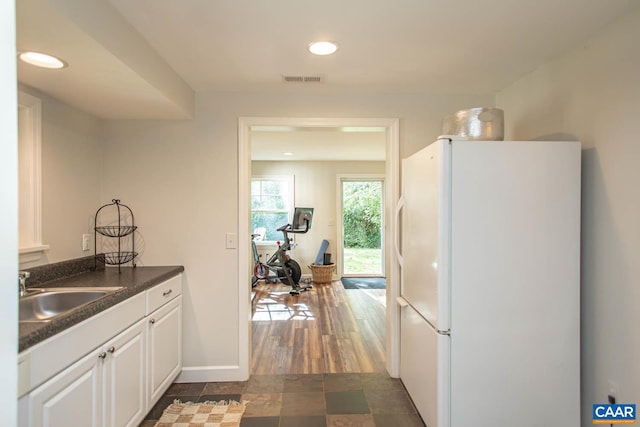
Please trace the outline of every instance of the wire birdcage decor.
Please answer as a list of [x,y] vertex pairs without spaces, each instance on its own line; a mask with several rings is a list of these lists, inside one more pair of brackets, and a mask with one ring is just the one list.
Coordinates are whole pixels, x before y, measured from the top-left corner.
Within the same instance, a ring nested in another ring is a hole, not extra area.
[[[135,250],[135,244],[134,233],[137,228],[132,210],[128,206],[121,203],[119,199],[112,199],[112,203],[106,204],[100,207],[95,214],[94,225],[94,251],[95,257],[94,268],[97,268],[98,261],[108,265],[118,265],[119,273],[121,265],[130,262],[135,267],[135,259],[138,254]],[[108,246],[111,250],[98,253],[98,234],[109,239],[117,239],[105,245],[103,240],[103,245]],[[130,245],[127,243],[130,239]],[[126,245],[126,249],[122,248]]]

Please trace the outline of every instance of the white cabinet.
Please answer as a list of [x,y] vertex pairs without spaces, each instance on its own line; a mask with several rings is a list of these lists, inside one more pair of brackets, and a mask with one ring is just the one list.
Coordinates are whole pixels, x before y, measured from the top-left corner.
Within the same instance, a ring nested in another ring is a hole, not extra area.
[[181,295],[149,315],[147,323],[148,332],[147,337],[148,347],[148,375],[149,409],[155,404],[179,373],[182,366],[182,332]]
[[182,367],[182,275],[178,275],[99,314],[21,353],[19,358],[23,372],[20,386],[24,393],[19,401],[19,427],[67,427],[71,425],[87,427],[136,427],[180,372]]
[[147,411],[145,387],[146,383],[146,355],[145,346],[146,322],[142,320],[121,334],[103,347],[103,351],[99,356],[104,358],[104,385],[103,406],[104,410],[103,417],[105,427],[137,426],[144,417]]
[[144,390],[145,378],[145,350],[144,346],[145,322],[140,321],[89,354],[31,392],[29,400],[30,427],[49,427],[74,425],[91,426],[136,426],[144,418],[146,406]]
[[147,344],[147,381],[148,409],[154,405],[180,372],[182,365],[182,283],[181,276],[177,276],[162,283],[155,287],[148,290],[146,296]]
[[24,423],[27,414],[20,414],[20,425],[51,427],[65,427],[71,425],[91,427],[97,427],[102,425],[101,413],[102,409],[101,404],[102,382],[103,378],[102,365],[99,356],[103,350],[99,349],[89,354],[33,391],[28,398],[27,410],[28,414],[28,424]]

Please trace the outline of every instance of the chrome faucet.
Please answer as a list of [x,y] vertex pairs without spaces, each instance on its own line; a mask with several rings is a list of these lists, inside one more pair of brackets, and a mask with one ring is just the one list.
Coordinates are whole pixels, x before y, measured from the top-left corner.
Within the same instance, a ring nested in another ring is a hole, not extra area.
[[24,271],[20,271],[19,274],[19,294],[21,297],[25,295],[26,295],[27,291],[26,286],[26,281],[30,276],[30,272]]

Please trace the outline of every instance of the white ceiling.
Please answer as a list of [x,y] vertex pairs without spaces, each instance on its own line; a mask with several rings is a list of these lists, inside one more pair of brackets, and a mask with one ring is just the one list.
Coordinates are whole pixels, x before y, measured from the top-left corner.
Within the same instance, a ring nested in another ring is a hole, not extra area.
[[[392,0],[324,0],[320,1],[288,0],[251,1],[243,0],[110,0],[118,10],[195,90],[216,90],[277,89],[282,87],[281,74],[318,74],[326,77],[326,86],[341,89],[482,94],[501,89],[537,66],[577,43],[639,3],[635,0]],[[306,51],[307,43],[317,39],[337,40],[341,48],[333,57],[316,57]]]
[[[18,0],[17,7],[17,51],[40,50],[60,56],[70,65],[62,70],[39,70],[23,64],[18,65],[19,81],[101,118],[124,119],[181,119],[193,117],[195,92],[204,91],[349,91],[457,94],[490,94],[505,87],[543,63],[569,49],[639,5],[638,0],[456,0],[325,0],[313,2],[301,0]],[[337,53],[328,57],[316,57],[306,51],[307,43],[318,39],[336,40],[341,46]],[[320,75],[323,83],[282,83],[282,75]]]
[[18,80],[80,109],[102,118],[187,118],[193,114],[193,90],[117,12],[108,2],[101,0],[16,0],[17,52],[35,50],[55,55],[67,62],[69,67],[58,70],[40,69],[18,61]]
[[259,130],[252,129],[251,134],[252,160],[292,161],[385,161],[386,132],[384,128],[371,128],[367,130],[355,130],[336,128],[303,128],[282,130],[276,127]]

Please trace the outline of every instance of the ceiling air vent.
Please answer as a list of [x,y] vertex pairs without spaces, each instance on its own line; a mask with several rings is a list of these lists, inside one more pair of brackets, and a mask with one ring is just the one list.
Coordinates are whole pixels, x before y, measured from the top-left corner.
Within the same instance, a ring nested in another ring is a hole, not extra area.
[[283,75],[282,78],[284,83],[322,83],[323,80],[322,76],[316,75]]

